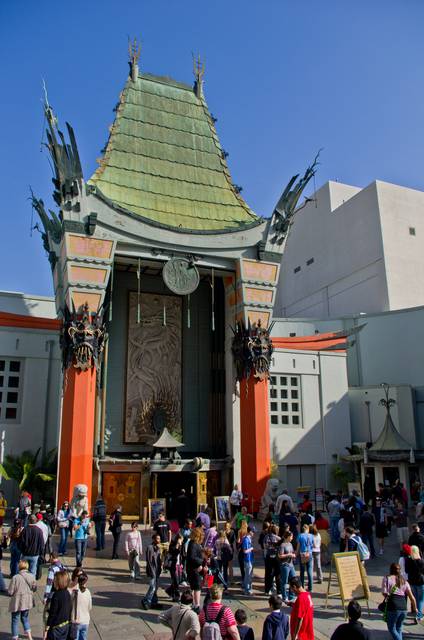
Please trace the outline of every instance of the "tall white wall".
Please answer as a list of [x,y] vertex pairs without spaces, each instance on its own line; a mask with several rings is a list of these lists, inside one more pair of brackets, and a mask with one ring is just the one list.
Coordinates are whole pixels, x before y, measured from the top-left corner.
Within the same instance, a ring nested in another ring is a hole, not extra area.
[[45,296],[32,296],[27,294],[16,292],[0,291],[0,311],[21,315],[29,316],[33,316],[45,318],[57,318],[55,306],[54,298]]

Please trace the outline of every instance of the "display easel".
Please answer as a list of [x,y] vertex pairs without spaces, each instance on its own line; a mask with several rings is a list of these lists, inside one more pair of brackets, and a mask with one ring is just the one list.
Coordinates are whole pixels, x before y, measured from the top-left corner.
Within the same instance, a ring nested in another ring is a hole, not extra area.
[[[359,554],[356,552],[346,552],[333,554],[330,567],[325,606],[327,609],[329,597],[340,597],[343,606],[345,619],[347,619],[347,610],[346,603],[353,599],[358,600],[365,600],[367,604],[368,614],[370,616],[369,602],[370,592],[366,572],[364,567],[361,562]],[[339,592],[331,592],[331,583],[333,577],[337,578],[339,588]]]

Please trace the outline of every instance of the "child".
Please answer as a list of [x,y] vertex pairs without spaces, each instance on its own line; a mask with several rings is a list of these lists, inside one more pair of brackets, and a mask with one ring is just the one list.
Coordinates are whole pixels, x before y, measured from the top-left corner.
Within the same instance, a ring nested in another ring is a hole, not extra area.
[[254,633],[252,628],[246,624],[247,619],[247,615],[244,609],[237,609],[235,612],[235,617],[237,624],[238,631],[240,636],[240,640],[254,640]]
[[84,640],[87,638],[88,628],[90,621],[90,612],[92,608],[92,600],[90,591],[86,586],[88,579],[87,575],[84,573],[79,575],[78,580],[78,587],[72,591],[72,624],[76,629],[76,640]]

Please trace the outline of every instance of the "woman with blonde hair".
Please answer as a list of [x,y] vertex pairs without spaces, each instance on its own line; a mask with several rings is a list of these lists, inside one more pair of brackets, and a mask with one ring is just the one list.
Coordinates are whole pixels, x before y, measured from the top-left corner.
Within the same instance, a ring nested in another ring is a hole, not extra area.
[[405,570],[408,576],[408,581],[411,587],[412,592],[415,598],[417,607],[417,613],[416,618],[417,622],[422,620],[424,612],[424,561],[421,557],[420,551],[417,546],[413,545],[411,548],[411,552],[409,557],[405,558]]
[[203,550],[202,545],[204,538],[204,533],[201,527],[196,527],[191,534],[187,550],[186,567],[188,581],[193,593],[193,608],[198,614],[200,611],[200,600],[202,576],[201,573],[203,566]]
[[34,593],[37,589],[35,576],[28,571],[29,565],[26,560],[20,560],[18,567],[19,572],[13,576],[9,585],[8,592],[11,597],[9,604],[9,611],[11,614],[11,631],[13,640],[18,640],[19,636],[19,619],[20,619],[26,635],[29,640],[33,640],[29,620],[29,610],[35,606],[34,599]]

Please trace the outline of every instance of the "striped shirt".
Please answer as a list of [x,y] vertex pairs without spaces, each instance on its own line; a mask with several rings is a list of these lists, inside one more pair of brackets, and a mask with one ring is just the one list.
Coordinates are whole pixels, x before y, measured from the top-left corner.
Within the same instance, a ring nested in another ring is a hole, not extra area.
[[[222,604],[221,602],[212,601],[208,603],[206,608],[208,620],[212,621],[215,620],[222,606],[224,606],[224,612],[222,616],[219,624],[222,637],[224,638],[228,635],[227,632],[227,628],[231,626],[235,626],[236,624],[235,618],[233,613],[230,608]],[[199,615],[199,619],[201,627],[203,628],[205,621],[205,611],[203,607]]]

